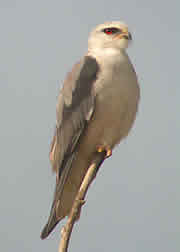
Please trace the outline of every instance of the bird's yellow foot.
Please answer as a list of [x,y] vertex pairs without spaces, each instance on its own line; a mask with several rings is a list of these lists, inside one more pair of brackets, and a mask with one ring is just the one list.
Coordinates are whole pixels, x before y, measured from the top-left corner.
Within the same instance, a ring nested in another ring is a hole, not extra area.
[[97,152],[99,152],[100,153],[105,151],[106,153],[106,158],[110,157],[112,154],[112,149],[108,146],[102,145],[98,145],[97,148]]

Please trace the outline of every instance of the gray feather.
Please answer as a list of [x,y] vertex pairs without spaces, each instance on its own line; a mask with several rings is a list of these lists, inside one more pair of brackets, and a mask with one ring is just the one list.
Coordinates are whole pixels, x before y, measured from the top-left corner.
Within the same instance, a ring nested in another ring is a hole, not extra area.
[[74,66],[72,71],[68,74],[66,79],[62,90],[59,96],[57,106],[57,122],[55,135],[52,142],[51,153],[53,150],[53,155],[52,166],[53,170],[57,172],[57,180],[54,198],[49,219],[47,224],[42,232],[41,237],[43,240],[49,234],[58,222],[58,220],[56,217],[56,207],[57,201],[60,201],[64,186],[66,182],[69,173],[72,166],[73,160],[76,154],[82,136],[87,126],[88,122],[92,117],[95,106],[95,97],[93,91],[93,83],[95,82],[98,73],[100,69],[95,59],[89,56],[85,56],[79,63]]

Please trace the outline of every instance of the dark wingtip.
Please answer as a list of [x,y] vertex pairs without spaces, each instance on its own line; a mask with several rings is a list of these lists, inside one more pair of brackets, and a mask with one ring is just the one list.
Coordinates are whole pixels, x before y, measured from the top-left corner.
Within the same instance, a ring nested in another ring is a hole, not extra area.
[[49,234],[47,227],[47,224],[42,231],[40,237],[42,240],[46,238]]
[[42,240],[48,237],[48,236],[52,231],[58,223],[60,221],[55,221],[57,222],[53,222],[50,226],[49,223],[45,225],[45,226],[41,233],[40,237]]

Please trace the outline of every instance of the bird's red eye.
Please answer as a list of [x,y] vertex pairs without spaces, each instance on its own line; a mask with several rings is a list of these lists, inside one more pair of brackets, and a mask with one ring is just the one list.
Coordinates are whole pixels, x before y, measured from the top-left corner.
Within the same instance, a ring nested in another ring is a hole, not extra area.
[[112,27],[110,28],[106,28],[102,31],[108,35],[114,34],[120,31],[118,28]]
[[112,34],[112,30],[110,29],[105,29],[104,32],[109,35],[110,34]]

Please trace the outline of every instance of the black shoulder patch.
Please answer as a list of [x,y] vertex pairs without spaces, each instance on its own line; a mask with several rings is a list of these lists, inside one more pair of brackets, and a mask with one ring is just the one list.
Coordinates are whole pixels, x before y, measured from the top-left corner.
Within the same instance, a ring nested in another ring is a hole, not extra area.
[[82,76],[82,78],[89,78],[89,81],[94,81],[96,79],[98,71],[99,71],[99,66],[96,60],[96,59],[91,56],[85,56],[85,58],[83,66],[80,73],[80,77],[79,80]]
[[81,68],[79,76],[77,80],[75,80],[76,82],[75,88],[72,92],[72,101],[71,105],[67,106],[65,105],[63,112],[63,117],[66,121],[67,120],[70,114],[74,111],[75,111],[78,106],[88,97],[92,95],[93,83],[97,78],[97,77],[99,70],[99,66],[95,58],[94,58],[90,56],[85,56],[84,63]]

